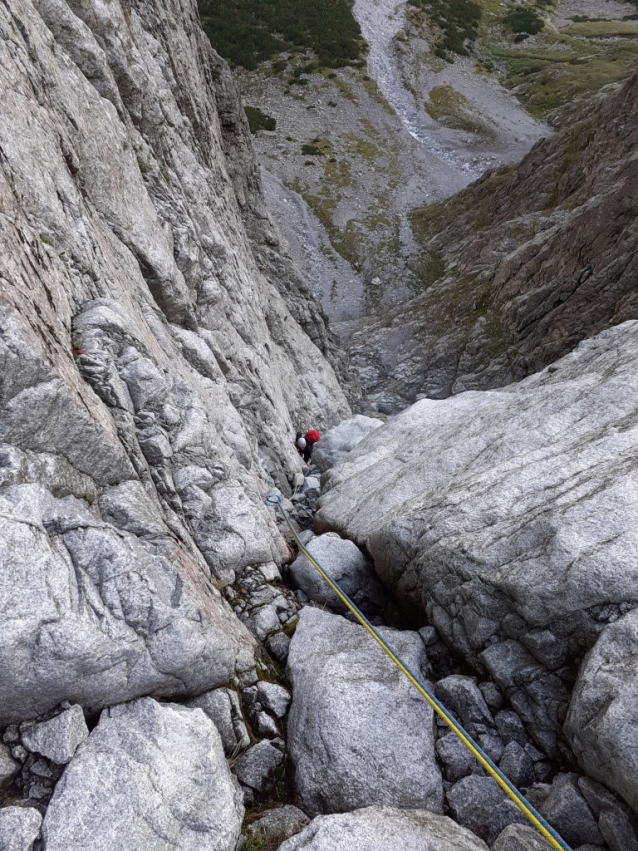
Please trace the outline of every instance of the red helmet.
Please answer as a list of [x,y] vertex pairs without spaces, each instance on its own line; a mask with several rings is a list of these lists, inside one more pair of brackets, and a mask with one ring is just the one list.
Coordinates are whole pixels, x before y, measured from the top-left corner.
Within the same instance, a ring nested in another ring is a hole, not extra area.
[[304,436],[306,440],[312,443],[320,442],[320,437],[319,433],[315,430],[309,430]]

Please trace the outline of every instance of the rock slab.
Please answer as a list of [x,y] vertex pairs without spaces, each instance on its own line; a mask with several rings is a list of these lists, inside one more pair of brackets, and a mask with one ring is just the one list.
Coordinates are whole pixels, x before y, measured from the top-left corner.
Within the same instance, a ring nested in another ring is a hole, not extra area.
[[[305,809],[312,814],[348,811],[373,804],[384,804],[409,808],[426,808],[440,813],[442,805],[442,784],[434,753],[434,722],[432,710],[363,628],[335,615],[308,607],[301,610],[299,622],[291,642],[287,671],[293,686],[293,698],[287,725],[289,751],[295,767],[296,788]],[[382,629],[382,633],[414,671],[427,674],[425,647],[418,634]]]

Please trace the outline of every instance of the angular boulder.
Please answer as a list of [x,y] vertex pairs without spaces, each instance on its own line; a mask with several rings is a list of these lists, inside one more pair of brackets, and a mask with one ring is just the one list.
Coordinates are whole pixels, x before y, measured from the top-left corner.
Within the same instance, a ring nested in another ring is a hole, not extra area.
[[201,710],[169,704],[160,704],[149,697],[105,710],[87,742],[81,746],[57,785],[43,823],[43,836],[47,851],[79,851],[90,847],[96,851],[138,851],[142,848],[154,851],[234,851],[244,813],[241,794],[230,774],[219,735],[214,725]]
[[523,824],[527,821],[519,808],[508,797],[491,777],[472,775],[457,782],[447,793],[447,801],[454,819],[480,837],[491,846],[502,831],[509,825],[515,823]]
[[61,765],[70,762],[78,746],[88,738],[89,733],[81,706],[75,705],[49,720],[33,726],[22,732],[21,736],[23,745],[33,752],[39,753],[56,763]]
[[[331,579],[339,584],[344,592],[358,603],[365,603],[381,607],[389,600],[387,594],[376,576],[372,565],[352,541],[342,539],[339,535],[329,533],[324,535],[314,537],[306,546],[309,554],[315,558]],[[335,611],[343,613],[347,610],[344,605],[304,554],[300,553],[289,568],[294,582],[312,601],[329,606]]]
[[[293,686],[293,698],[287,725],[289,750],[295,769],[296,788],[305,809],[312,814],[347,811],[374,804],[384,804],[409,808],[426,808],[440,813],[442,805],[442,784],[434,753],[434,720],[431,708],[364,629],[338,616],[313,608],[303,608],[291,643],[287,671]],[[418,634],[381,629],[382,634],[417,675],[425,676],[428,670],[425,648]]]
[[351,848],[357,851],[487,851],[487,846],[476,836],[448,818],[428,811],[399,809],[387,806],[373,806],[343,814],[316,817],[303,831],[285,842],[279,847],[280,851],[341,851],[345,848]]

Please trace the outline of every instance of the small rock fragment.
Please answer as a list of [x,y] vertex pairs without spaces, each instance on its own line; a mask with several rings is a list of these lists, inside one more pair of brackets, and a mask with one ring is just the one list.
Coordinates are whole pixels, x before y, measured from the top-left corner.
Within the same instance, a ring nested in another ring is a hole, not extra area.
[[499,734],[506,746],[513,740],[523,747],[529,742],[529,737],[519,716],[511,710],[502,710],[496,714],[494,720]]
[[287,690],[278,684],[265,681],[260,681],[257,686],[257,698],[264,708],[271,712],[278,718],[283,718],[287,711],[290,703],[291,697]]
[[20,769],[20,763],[13,759],[8,745],[0,744],[0,792],[10,785]]
[[74,705],[67,710],[47,721],[35,725],[22,733],[22,742],[30,751],[39,753],[56,763],[61,765],[70,762],[78,746],[88,738],[89,734],[82,708],[78,705]]
[[251,747],[240,756],[233,771],[242,785],[250,787],[257,795],[263,795],[273,787],[275,779],[275,773],[283,761],[284,755],[268,741],[261,741]]
[[304,828],[311,821],[303,811],[292,805],[285,805],[266,812],[262,817],[251,824],[246,831],[251,835],[260,835],[275,841],[280,842],[294,835]]
[[477,761],[455,734],[449,734],[438,740],[435,747],[438,755],[445,767],[445,775],[447,780],[455,782],[470,774]]
[[534,764],[531,758],[525,751],[516,741],[512,741],[505,748],[500,762],[499,767],[512,783],[519,789],[523,789],[532,785],[535,781]]
[[492,847],[492,851],[551,851],[551,847],[538,831],[529,825],[523,824],[512,824],[507,827],[498,837]]

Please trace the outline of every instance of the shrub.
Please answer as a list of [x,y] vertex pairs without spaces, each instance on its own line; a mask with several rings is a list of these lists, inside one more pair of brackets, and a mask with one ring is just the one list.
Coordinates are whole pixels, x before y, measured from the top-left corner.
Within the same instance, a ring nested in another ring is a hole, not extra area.
[[246,106],[245,111],[248,120],[251,133],[254,134],[260,129],[264,129],[270,131],[274,131],[276,128],[276,120],[262,112],[259,108]]
[[451,61],[446,52],[468,56],[467,44],[475,41],[480,20],[482,16],[482,7],[473,0],[408,0],[412,5],[427,11],[433,21],[440,29],[442,34],[433,47],[434,54],[440,58]]
[[346,0],[254,0],[199,0],[198,4],[203,27],[213,46],[232,66],[239,65],[253,71],[260,62],[284,51],[290,52],[313,50],[322,66],[334,68],[359,64],[364,44],[359,26],[352,14],[351,4]]
[[532,9],[523,7],[510,10],[505,16],[503,20],[513,33],[524,33],[528,35],[533,35],[541,31],[544,27],[544,22],[540,16]]
[[314,144],[303,144],[301,149],[303,154],[309,156],[309,155],[318,156],[322,156],[323,152]]

